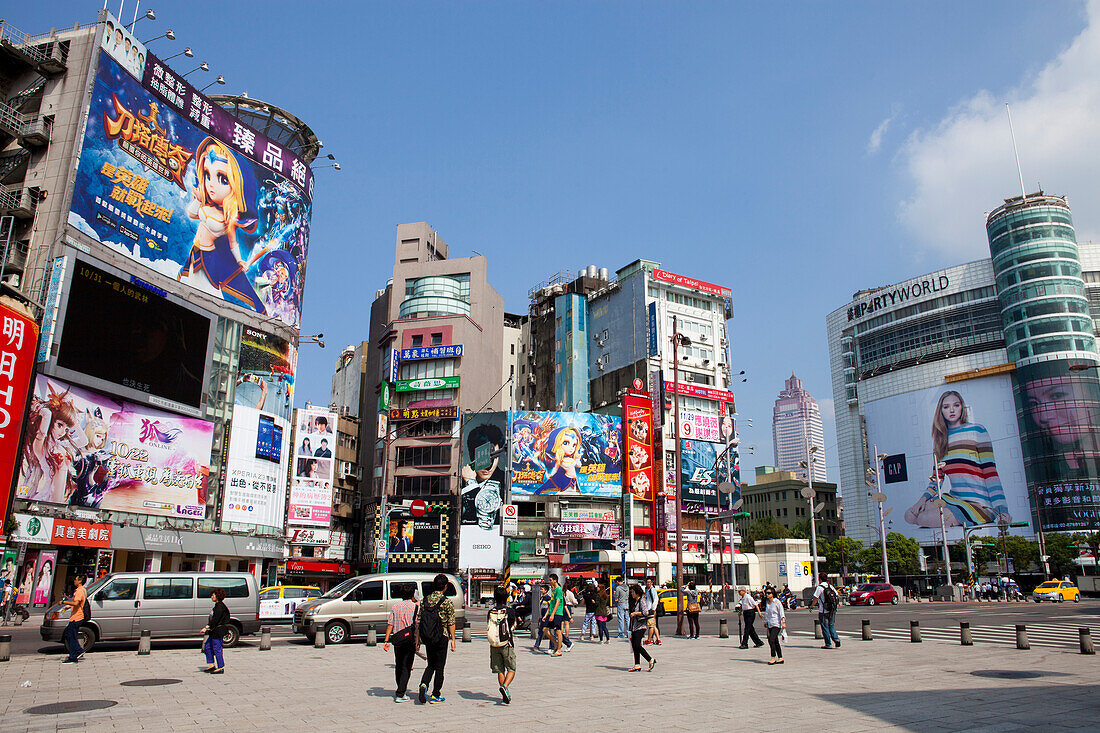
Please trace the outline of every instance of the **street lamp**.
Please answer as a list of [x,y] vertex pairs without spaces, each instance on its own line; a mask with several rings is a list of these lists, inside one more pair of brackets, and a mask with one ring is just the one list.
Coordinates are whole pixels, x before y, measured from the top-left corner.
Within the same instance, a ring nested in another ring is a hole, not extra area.
[[809,446],[807,450],[807,460],[798,462],[800,466],[805,468],[806,472],[808,485],[802,489],[800,493],[808,501],[810,509],[811,549],[812,571],[812,583],[815,588],[818,583],[818,564],[816,544],[816,524],[815,519],[816,515],[824,506],[824,502],[814,505],[816,493],[813,489],[812,478],[813,465],[816,459],[814,455],[818,451],[818,446]]
[[216,79],[199,90],[201,94],[207,90],[211,86],[216,85],[225,85],[225,80],[222,75],[218,75]]
[[167,61],[182,55],[188,58],[193,58],[194,55],[192,50],[190,47],[186,47],[183,51],[176,53],[162,60]]
[[883,462],[888,454],[879,454],[875,444],[875,468],[868,468],[867,474],[874,476],[875,482],[868,479],[864,482],[876,491],[871,494],[871,499],[877,504],[879,520],[879,526],[882,561],[884,579],[887,584],[891,584],[888,561],[885,526],[885,517],[892,511],[893,507],[884,512],[883,504],[887,498],[886,494],[882,491],[881,474],[884,469]]
[[953,584],[950,563],[949,548],[946,535],[946,530],[944,514],[944,508],[947,502],[943,499],[942,492],[942,485],[941,472],[946,466],[946,462],[940,461],[935,466],[935,472],[933,478],[937,488],[937,497],[933,503],[938,508],[939,512],[940,524],[945,566],[947,585],[952,586]]
[[196,71],[201,70],[205,72],[209,72],[209,67],[208,63],[204,61],[199,64],[198,66],[183,74],[181,78],[185,78],[192,73]]
[[334,161],[330,164],[316,166],[312,166],[312,170],[317,170],[323,168],[333,168],[338,171],[342,168],[336,160],[334,154],[327,154],[327,159]]
[[301,336],[299,343],[306,342],[311,342],[317,344],[321,349],[325,348],[324,337],[324,333],[320,333],[313,335]]
[[680,345],[688,347],[692,344],[691,339],[678,332],[678,317],[673,314],[673,389],[674,411],[675,497],[676,531],[676,575],[677,597],[677,636],[683,636],[683,618],[684,614],[683,591],[682,513],[681,498],[681,467],[679,393],[678,364],[679,360],[678,349]]
[[169,29],[165,33],[153,38],[143,42],[144,45],[148,45],[154,41],[158,40],[161,38],[166,38],[174,41],[176,37],[173,30]]

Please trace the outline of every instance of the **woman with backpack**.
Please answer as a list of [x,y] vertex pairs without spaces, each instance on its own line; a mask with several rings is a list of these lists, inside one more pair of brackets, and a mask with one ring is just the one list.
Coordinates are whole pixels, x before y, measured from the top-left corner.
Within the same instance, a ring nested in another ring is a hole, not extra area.
[[633,584],[630,589],[631,644],[634,656],[635,664],[629,671],[641,671],[640,662],[643,657],[649,662],[649,672],[656,664],[656,660],[643,648],[642,641],[648,629],[648,622],[655,610],[651,605],[642,588],[638,584]]
[[415,583],[407,583],[399,586],[398,593],[401,600],[393,606],[389,614],[383,647],[383,651],[388,651],[388,646],[392,641],[394,648],[396,689],[394,696],[394,703],[408,702],[406,692],[416,650],[416,635],[415,624],[417,616],[418,606],[413,599],[416,589]]

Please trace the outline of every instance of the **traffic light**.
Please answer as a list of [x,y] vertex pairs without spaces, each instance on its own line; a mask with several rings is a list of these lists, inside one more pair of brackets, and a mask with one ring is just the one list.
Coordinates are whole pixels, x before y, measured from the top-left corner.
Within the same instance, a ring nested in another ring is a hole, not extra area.
[[750,513],[746,511],[741,511],[743,512],[738,512],[733,515],[734,518],[746,518],[750,517]]
[[507,557],[509,563],[520,561],[521,553],[520,542],[513,540],[508,540],[508,552]]

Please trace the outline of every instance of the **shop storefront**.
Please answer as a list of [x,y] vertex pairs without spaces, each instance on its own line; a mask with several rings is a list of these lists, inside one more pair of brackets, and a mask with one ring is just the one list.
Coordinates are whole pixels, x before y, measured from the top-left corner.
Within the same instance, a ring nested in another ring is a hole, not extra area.
[[17,523],[10,540],[16,549],[15,560],[17,568],[16,603],[29,609],[42,609],[57,601],[71,585],[71,577],[78,573],[94,577],[104,554],[110,555],[111,540],[117,527],[111,524],[18,514],[12,515]]
[[283,559],[284,545],[282,540],[235,535],[137,527],[116,527],[111,546],[115,553],[112,570],[118,572],[205,572],[230,571],[251,572],[262,585],[268,567]]
[[279,573],[279,582],[285,585],[311,585],[320,587],[323,592],[352,576],[353,572],[350,564],[338,561],[314,560],[291,559],[286,561],[285,566]]

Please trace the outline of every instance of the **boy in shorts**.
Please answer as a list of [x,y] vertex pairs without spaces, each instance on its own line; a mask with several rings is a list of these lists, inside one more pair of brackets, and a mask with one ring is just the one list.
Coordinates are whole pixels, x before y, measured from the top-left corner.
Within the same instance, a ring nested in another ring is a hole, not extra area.
[[508,592],[505,587],[499,586],[494,589],[494,606],[489,612],[487,617],[490,648],[490,664],[492,672],[497,674],[501,696],[505,704],[510,704],[511,698],[509,687],[514,678],[516,670],[516,659],[514,647],[514,632],[517,622],[514,610],[508,606]]

